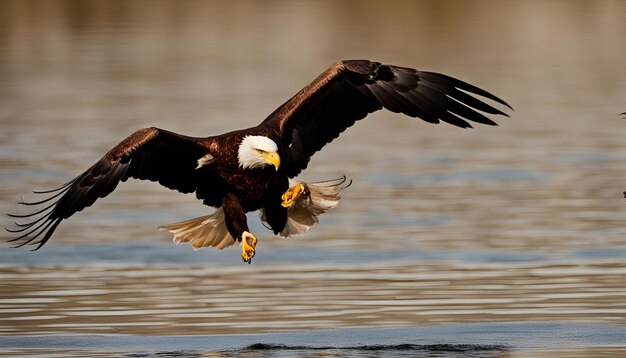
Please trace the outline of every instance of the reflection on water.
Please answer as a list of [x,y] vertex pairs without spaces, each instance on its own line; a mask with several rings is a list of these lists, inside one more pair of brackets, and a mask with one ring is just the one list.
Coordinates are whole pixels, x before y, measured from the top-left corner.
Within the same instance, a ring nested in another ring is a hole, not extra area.
[[[0,337],[0,344],[9,351],[18,354],[39,354],[52,347],[65,347],[64,356],[80,357],[84,355],[138,357],[172,356],[181,357],[301,357],[390,357],[542,357],[547,356],[562,357],[586,357],[607,354],[618,356],[626,352],[626,348],[623,343],[626,338],[626,331],[623,327],[595,325],[586,323],[567,324],[559,323],[492,323],[428,326],[411,328],[374,329],[370,328],[280,333],[267,334],[171,336],[109,335]],[[14,347],[28,347],[16,351]]]
[[[398,348],[385,346],[369,348],[330,348],[312,349],[307,347],[262,346],[254,346],[249,348],[221,351],[205,351],[201,352],[189,351],[167,351],[144,353],[104,352],[96,352],[85,350],[77,350],[68,352],[67,357],[109,357],[113,356],[118,357],[138,358],[161,357],[196,358],[221,357],[219,358],[238,357],[263,358],[272,357],[291,358],[304,357],[354,357],[358,358],[387,357],[430,357],[451,358],[462,357],[485,358],[508,357],[502,351],[483,347],[474,348],[470,346],[453,347],[445,346],[410,346],[402,345]],[[41,350],[30,349],[17,354],[46,357],[45,352],[42,356]]]
[[[110,196],[64,223],[48,245],[38,252],[0,249],[0,344],[3,355],[54,355],[62,345],[67,356],[143,355],[220,356],[442,356],[582,356],[624,353],[626,309],[626,204],[623,200],[626,126],[618,115],[625,108],[626,3],[618,1],[483,1],[397,1],[383,7],[379,2],[269,2],[219,1],[215,2],[13,1],[0,1],[0,212],[15,212],[19,193],[56,187],[85,169],[122,138],[138,128],[152,125],[191,135],[209,135],[254,125],[338,58],[362,57],[454,75],[494,92],[511,103],[516,110],[510,119],[499,119],[500,126],[463,130],[444,125],[435,126],[389,113],[379,113],[352,128],[314,157],[303,179],[313,181],[346,175],[354,180],[339,208],[321,218],[320,225],[300,239],[274,240],[251,213],[251,227],[261,240],[253,265],[241,265],[237,250],[192,252],[188,247],[174,246],[158,226],[208,213],[195,199],[147,183],[125,182]],[[209,346],[175,338],[197,334]],[[353,327],[362,327],[362,340],[354,339]],[[412,327],[401,334],[388,327]],[[304,331],[297,339],[288,334]]]
[[453,262],[428,262],[424,264],[400,264],[389,261],[368,260],[367,264],[315,263],[255,264],[254,269],[241,265],[169,265],[143,264],[114,266],[110,264],[79,266],[6,267],[1,270],[4,284],[1,298],[2,316],[0,332],[7,334],[103,333],[198,334],[248,333],[369,326],[374,327],[393,327],[465,322],[558,321],[590,321],[623,324],[626,317],[626,285],[623,279],[626,269],[624,263],[528,262],[523,263]]

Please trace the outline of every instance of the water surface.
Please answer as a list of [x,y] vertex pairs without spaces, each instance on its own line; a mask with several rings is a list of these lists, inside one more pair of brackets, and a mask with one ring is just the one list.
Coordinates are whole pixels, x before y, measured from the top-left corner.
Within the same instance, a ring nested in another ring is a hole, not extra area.
[[[0,12],[0,212],[24,212],[15,203],[21,195],[33,200],[30,190],[54,188],[85,170],[120,140],[142,126],[156,126],[190,135],[205,136],[254,125],[338,58],[366,58],[450,74],[478,85],[506,99],[515,109],[510,119],[498,118],[499,126],[463,130],[380,112],[357,124],[315,156],[301,179],[314,181],[347,175],[354,183],[344,193],[341,205],[303,237],[287,240],[274,239],[258,222],[256,212],[249,215],[251,228],[261,240],[252,265],[241,264],[239,249],[197,251],[174,244],[157,226],[208,214],[195,197],[171,192],[153,183],[127,182],[111,195],[63,223],[48,245],[37,252],[0,248],[0,350],[3,356],[247,356],[270,357],[315,356],[457,356],[498,357],[624,355],[626,343],[626,204],[623,200],[626,124],[618,114],[626,110],[626,41],[626,4],[619,1],[512,1],[280,2],[179,2],[159,0],[146,2],[1,1]],[[0,225],[12,226],[5,216]]]

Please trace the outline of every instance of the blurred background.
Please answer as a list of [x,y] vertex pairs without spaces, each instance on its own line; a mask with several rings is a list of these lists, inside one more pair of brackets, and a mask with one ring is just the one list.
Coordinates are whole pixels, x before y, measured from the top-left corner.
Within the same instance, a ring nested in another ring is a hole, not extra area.
[[[21,197],[36,199],[30,190],[55,188],[87,169],[115,144],[140,127],[155,126],[192,136],[207,136],[254,125],[338,59],[361,58],[448,74],[486,89],[514,106],[511,118],[497,118],[498,126],[464,130],[445,124],[435,125],[388,112],[379,112],[358,123],[316,155],[301,179],[314,182],[346,175],[355,182],[344,193],[340,207],[322,216],[319,226],[297,239],[279,240],[257,222],[257,213],[250,214],[251,228],[261,240],[252,266],[241,264],[238,249],[192,251],[188,246],[176,246],[156,227],[209,213],[196,199],[147,182],[124,182],[113,194],[61,224],[51,242],[37,252],[0,248],[0,335],[121,333],[158,335],[275,332],[366,327],[403,327],[492,322],[590,322],[603,326],[626,325],[626,233],[625,216],[626,121],[618,114],[626,110],[626,2],[622,1],[190,1],[0,1],[0,212],[21,213],[25,208],[14,205]],[[10,228],[13,222],[4,215],[0,224]]]

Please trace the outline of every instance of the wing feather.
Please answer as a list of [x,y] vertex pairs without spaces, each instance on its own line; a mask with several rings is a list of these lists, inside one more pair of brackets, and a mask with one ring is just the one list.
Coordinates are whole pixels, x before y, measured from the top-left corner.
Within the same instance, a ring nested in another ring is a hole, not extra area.
[[[17,204],[33,207],[45,204],[44,209],[38,209],[26,214],[9,214],[12,218],[31,220],[24,223],[16,222],[17,229],[7,229],[7,231],[21,235],[8,241],[16,243],[14,247],[20,247],[28,244],[36,246],[35,251],[48,241],[61,221],[90,206],[99,198],[103,198],[113,192],[120,182],[132,178],[155,181],[168,188],[186,193],[195,191],[199,183],[199,173],[206,173],[206,170],[200,171],[196,170],[197,160],[208,152],[205,139],[184,136],[156,128],[145,128],[137,131],[114,147],[85,172],[57,189],[42,191],[35,191],[36,194],[52,194],[43,200],[28,202],[22,201]],[[201,185],[211,185],[203,179]]]
[[310,157],[329,143],[357,121],[364,118],[369,114],[384,108],[390,111],[418,118],[431,123],[438,123],[442,121],[464,128],[472,127],[470,122],[492,125],[497,124],[482,113],[508,116],[504,112],[485,102],[479,97],[489,100],[506,107],[511,108],[505,101],[478,87],[449,76],[432,72],[420,71],[410,68],[382,64],[365,60],[348,60],[337,62],[270,115],[261,125],[273,127],[280,137],[284,148],[287,148],[287,175],[294,177],[307,167]]

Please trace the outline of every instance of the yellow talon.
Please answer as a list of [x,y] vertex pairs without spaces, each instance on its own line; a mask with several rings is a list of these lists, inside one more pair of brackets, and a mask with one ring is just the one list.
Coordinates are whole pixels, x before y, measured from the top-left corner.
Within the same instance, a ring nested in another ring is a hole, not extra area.
[[[255,248],[258,240],[254,235],[249,232],[245,231],[242,235],[242,260],[250,264],[252,259],[255,254]],[[250,242],[247,241],[250,240]]]
[[281,205],[286,208],[290,208],[305,190],[304,185],[300,184],[302,183],[297,183],[297,184],[287,190],[281,197],[282,201]]

